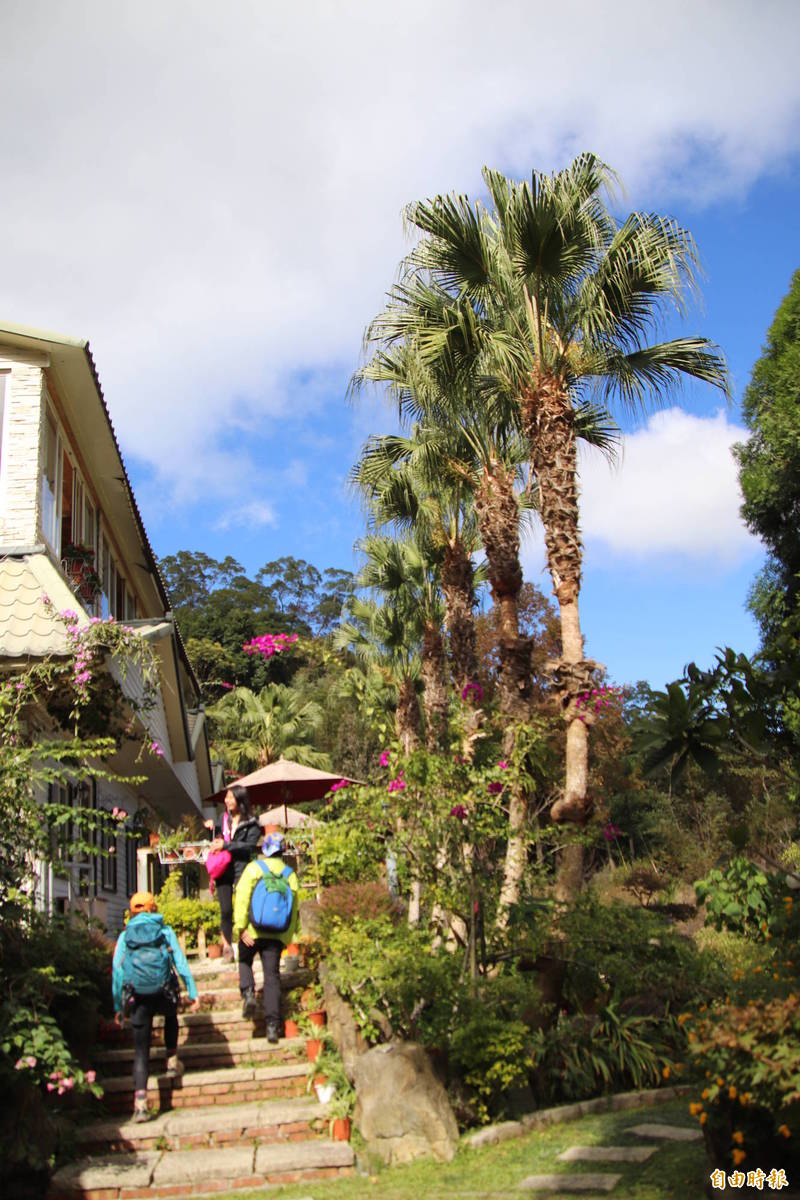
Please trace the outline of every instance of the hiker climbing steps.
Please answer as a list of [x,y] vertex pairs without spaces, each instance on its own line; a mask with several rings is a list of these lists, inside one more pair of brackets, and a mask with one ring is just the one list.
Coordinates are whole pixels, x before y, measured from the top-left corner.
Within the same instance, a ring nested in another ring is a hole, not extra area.
[[[283,1039],[274,1046],[265,1039],[263,1011],[250,1021],[242,1018],[236,964],[218,960],[193,967],[201,1002],[200,1011],[181,1014],[178,1053],[184,1069],[181,1077],[167,1077],[162,1019],[155,1018],[146,1103],[154,1115],[148,1122],[133,1122],[132,1044],[130,1029],[106,1028],[106,1039],[95,1055],[102,1078],[106,1115],[78,1129],[76,1140],[83,1157],[55,1173],[47,1200],[130,1200],[243,1189],[272,1184],[333,1178],[353,1172],[354,1156],[349,1143],[330,1140],[328,1108],[307,1092],[307,1063],[302,1038]],[[285,989],[304,982],[299,973],[285,973],[281,981]],[[261,985],[257,966],[256,985]]]

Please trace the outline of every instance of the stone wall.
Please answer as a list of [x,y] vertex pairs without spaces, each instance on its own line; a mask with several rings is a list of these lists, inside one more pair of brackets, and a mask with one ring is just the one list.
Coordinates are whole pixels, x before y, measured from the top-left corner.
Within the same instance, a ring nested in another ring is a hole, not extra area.
[[5,395],[0,466],[0,548],[18,546],[30,547],[39,541],[39,457],[43,407],[43,367],[34,363],[6,357],[0,346],[0,372],[5,373]]

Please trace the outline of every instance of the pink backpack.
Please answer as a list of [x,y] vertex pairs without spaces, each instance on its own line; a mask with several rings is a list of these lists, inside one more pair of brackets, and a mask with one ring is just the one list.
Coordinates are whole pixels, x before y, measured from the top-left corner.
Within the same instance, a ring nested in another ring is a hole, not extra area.
[[[232,855],[226,850],[211,851],[207,855],[205,865],[213,887],[213,883],[224,874],[232,861]],[[222,828],[224,840],[230,840],[231,832],[229,815],[226,811],[223,815]]]

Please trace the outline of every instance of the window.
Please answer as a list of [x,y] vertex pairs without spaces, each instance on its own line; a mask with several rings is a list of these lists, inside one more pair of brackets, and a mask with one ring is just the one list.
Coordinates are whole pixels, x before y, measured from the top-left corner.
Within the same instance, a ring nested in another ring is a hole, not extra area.
[[42,533],[45,539],[54,551],[60,556],[59,502],[61,489],[60,468],[61,446],[56,425],[48,409],[45,415],[43,458],[41,485],[41,511]]
[[139,839],[132,835],[132,829],[128,827],[125,839],[126,883],[127,894],[131,895],[138,890],[138,865],[137,852],[139,845]]
[[100,857],[99,862],[100,886],[103,891],[116,893],[117,889],[117,844],[118,840],[116,828],[104,828],[100,831],[99,842]]

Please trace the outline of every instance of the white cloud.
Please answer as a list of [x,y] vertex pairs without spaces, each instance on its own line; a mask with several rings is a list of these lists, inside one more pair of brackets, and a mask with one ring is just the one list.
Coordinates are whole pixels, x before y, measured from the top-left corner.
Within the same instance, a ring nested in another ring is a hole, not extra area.
[[151,465],[155,486],[187,497],[225,494],[224,471],[214,470],[220,435],[234,426],[276,425],[287,412],[315,412],[331,370],[343,381],[358,359],[362,328],[379,306],[404,247],[399,212],[407,200],[456,187],[475,193],[484,161],[516,173],[563,164],[576,151],[592,147],[620,171],[632,202],[697,204],[741,193],[764,172],[779,169],[798,149],[800,5],[738,0],[674,0],[663,18],[636,0],[562,0],[557,10],[544,0],[497,0],[491,10],[476,0],[409,1],[402,8],[360,0],[280,6],[257,0],[109,3],[105,0],[6,0],[0,15],[0,37],[15,49],[0,73],[0,104],[9,117],[0,131],[0,221],[6,233],[0,277],[0,315],[91,338],[122,446]]
[[252,501],[224,511],[214,524],[214,528],[219,531],[224,531],[236,527],[243,527],[247,528],[268,526],[275,527],[278,522],[271,504],[263,501]]
[[583,535],[587,545],[597,543],[617,554],[645,560],[667,555],[687,559],[710,561],[717,565],[734,565],[758,551],[759,543],[745,528],[739,513],[741,498],[731,445],[747,438],[747,430],[730,422],[724,412],[703,419],[675,407],[652,416],[645,427],[625,438],[622,461],[613,469],[593,451],[581,456],[581,512]]

